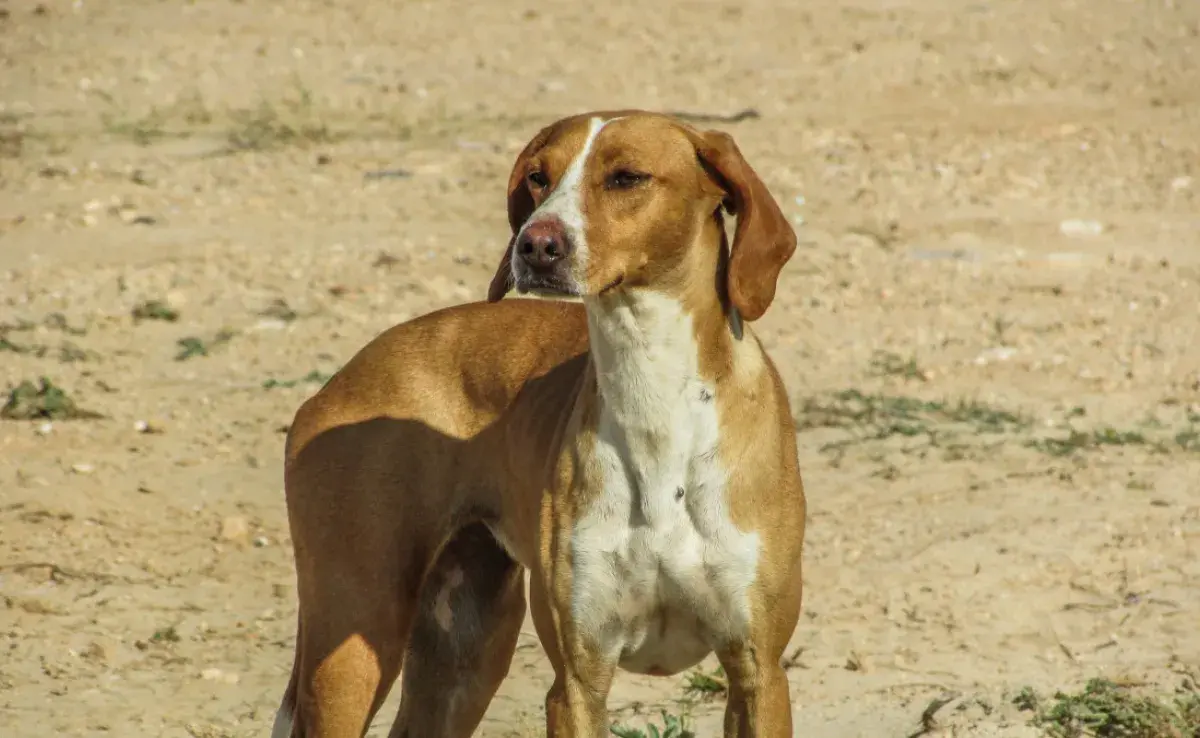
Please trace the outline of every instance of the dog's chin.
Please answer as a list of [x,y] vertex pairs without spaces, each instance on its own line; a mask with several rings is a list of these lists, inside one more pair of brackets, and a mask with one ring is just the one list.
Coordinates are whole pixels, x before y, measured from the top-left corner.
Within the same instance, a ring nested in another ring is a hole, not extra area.
[[545,298],[579,297],[579,291],[575,289],[564,281],[550,277],[528,275],[517,279],[516,290],[519,294],[529,294]]

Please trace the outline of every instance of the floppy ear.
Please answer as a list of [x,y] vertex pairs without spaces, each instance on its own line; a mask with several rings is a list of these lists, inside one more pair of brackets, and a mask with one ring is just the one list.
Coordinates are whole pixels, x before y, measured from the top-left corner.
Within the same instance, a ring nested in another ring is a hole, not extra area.
[[730,135],[717,131],[708,131],[695,136],[698,155],[727,194],[724,206],[738,218],[727,273],[728,297],[743,319],[753,321],[761,317],[774,299],[779,273],[796,248],[797,239],[792,227],[765,185],[746,161]]
[[513,287],[513,279],[511,262],[515,238],[521,227],[531,214],[534,208],[533,200],[525,181],[528,160],[544,145],[549,136],[553,125],[543,129],[529,142],[518,156],[510,175],[507,190],[507,202],[508,218],[511,230],[510,240],[490,284],[487,298],[490,303],[501,300]]

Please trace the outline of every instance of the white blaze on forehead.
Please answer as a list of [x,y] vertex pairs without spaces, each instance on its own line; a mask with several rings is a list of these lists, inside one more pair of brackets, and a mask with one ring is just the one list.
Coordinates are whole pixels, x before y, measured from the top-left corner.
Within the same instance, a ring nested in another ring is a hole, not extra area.
[[530,224],[547,217],[556,217],[563,223],[574,248],[573,267],[572,271],[578,279],[586,273],[587,256],[586,225],[583,209],[583,187],[586,164],[594,148],[595,142],[602,129],[619,118],[605,120],[598,117],[589,119],[588,131],[582,146],[567,168],[549,196],[528,218],[522,230]]

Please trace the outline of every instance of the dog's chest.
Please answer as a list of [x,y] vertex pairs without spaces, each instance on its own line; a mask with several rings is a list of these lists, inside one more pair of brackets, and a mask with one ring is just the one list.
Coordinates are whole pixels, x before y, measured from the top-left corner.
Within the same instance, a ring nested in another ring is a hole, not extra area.
[[576,521],[572,535],[573,614],[577,624],[605,650],[611,650],[625,669],[646,673],[675,673],[696,663],[721,642],[744,634],[747,624],[746,590],[756,574],[758,536],[737,530],[731,522],[726,501],[729,474],[719,454],[719,418],[713,390],[691,374],[676,381],[652,376],[654,365],[622,378],[620,401],[601,408],[591,481],[599,487],[594,501]]

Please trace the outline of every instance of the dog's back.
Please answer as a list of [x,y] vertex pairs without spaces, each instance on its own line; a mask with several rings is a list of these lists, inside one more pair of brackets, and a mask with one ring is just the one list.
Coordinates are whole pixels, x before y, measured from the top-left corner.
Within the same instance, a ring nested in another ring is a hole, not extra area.
[[457,439],[470,437],[501,415],[529,380],[544,375],[565,362],[588,351],[586,319],[581,306],[563,301],[512,300],[494,304],[472,303],[439,310],[386,330],[356,354],[331,380],[299,409],[288,437],[288,459],[309,442],[316,430],[383,417],[420,422]]

